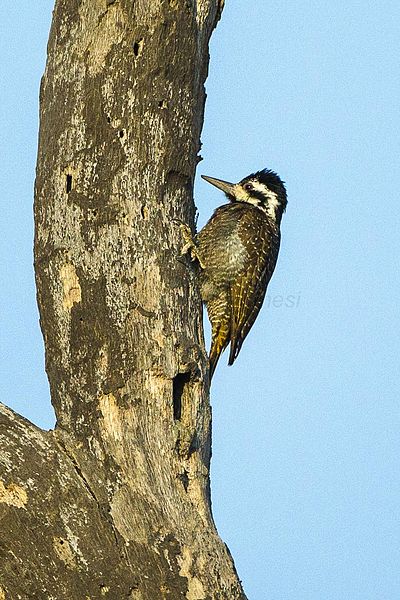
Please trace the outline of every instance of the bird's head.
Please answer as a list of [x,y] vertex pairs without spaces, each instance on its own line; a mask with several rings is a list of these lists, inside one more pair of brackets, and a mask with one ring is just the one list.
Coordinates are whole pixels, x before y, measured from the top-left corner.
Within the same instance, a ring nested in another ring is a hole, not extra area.
[[273,220],[279,224],[287,204],[287,196],[285,187],[283,182],[276,173],[267,169],[265,169],[248,175],[239,182],[235,184],[214,178],[202,175],[202,178],[223,191],[231,202],[243,202],[251,204],[262,210]]

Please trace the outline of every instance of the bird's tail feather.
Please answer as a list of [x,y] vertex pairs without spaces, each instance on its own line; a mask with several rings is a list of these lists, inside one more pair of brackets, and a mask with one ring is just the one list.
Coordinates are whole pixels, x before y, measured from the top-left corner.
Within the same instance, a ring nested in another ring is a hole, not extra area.
[[210,351],[209,360],[210,365],[209,370],[210,382],[215,371],[219,358],[229,342],[229,329],[225,327],[220,326],[217,333],[212,337],[212,342]]
[[220,353],[211,355],[211,353],[210,352],[209,367],[209,374],[210,382],[212,378],[216,368],[220,355]]
[[231,340],[230,355],[229,356],[228,365],[232,365],[236,359],[240,351],[243,341],[243,339],[234,337],[236,338]]

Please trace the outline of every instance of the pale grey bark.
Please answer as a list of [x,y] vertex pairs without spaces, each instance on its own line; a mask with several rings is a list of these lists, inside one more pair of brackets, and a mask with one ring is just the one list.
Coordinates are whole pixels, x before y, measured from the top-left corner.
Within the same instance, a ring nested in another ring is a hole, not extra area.
[[210,432],[211,420],[207,379],[207,360],[203,340],[200,299],[192,266],[180,258],[180,220],[194,226],[193,182],[203,116],[209,38],[223,6],[216,0],[57,0],[54,13],[46,69],[41,88],[41,121],[35,197],[35,263],[39,306],[46,351],[46,367],[58,423],[54,432],[43,432],[5,407],[0,407],[0,598],[111,599],[127,598],[154,600],[166,598],[195,600],[245,598],[228,551],[216,532],[211,515],[209,491]]

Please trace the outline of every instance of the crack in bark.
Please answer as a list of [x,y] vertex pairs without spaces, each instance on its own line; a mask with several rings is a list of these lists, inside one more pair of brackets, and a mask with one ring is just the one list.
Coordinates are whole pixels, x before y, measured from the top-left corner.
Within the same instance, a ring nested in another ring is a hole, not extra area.
[[[75,457],[69,450],[66,444],[62,439],[56,429],[54,432],[54,438],[57,444],[61,450],[70,461],[72,463],[73,467],[79,478],[82,482],[85,488],[89,494],[95,502],[101,512],[102,512],[101,505],[98,500],[95,493],[92,489],[89,483],[85,477]],[[62,429],[60,426],[58,429]]]
[[130,310],[136,310],[143,316],[149,318],[154,318],[157,316],[155,311],[150,311],[146,309],[137,302],[133,301],[132,300],[129,306]]
[[115,542],[121,557],[129,567],[132,567],[128,552],[123,541],[123,537],[119,533],[114,523],[110,510],[110,503],[105,511],[104,507],[97,497],[89,482],[85,476],[76,459],[72,452],[68,448],[66,443],[62,440],[56,430],[55,433],[55,439],[57,444],[61,449],[64,454],[71,463],[76,473],[87,491],[96,504],[97,507],[100,514],[104,515],[105,519],[110,525]]

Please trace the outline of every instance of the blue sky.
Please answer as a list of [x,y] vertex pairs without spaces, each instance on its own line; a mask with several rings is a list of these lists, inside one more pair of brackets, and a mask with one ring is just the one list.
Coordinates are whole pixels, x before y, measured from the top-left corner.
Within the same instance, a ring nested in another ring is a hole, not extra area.
[[[400,5],[395,1],[295,2],[228,0],[223,17],[212,39],[202,157],[197,172],[233,181],[263,167],[274,168],[287,183],[289,203],[282,227],[283,242],[277,268],[269,288],[268,299],[234,366],[227,368],[225,355],[219,363],[212,389],[213,425],[212,491],[214,516],[222,537],[229,545],[249,600],[393,600],[400,597],[400,521],[399,302],[399,69]],[[44,0],[30,7],[22,1],[8,2],[3,14],[1,78],[3,82],[0,131],[2,208],[1,231],[1,359],[0,393],[1,400],[45,428],[53,423],[43,362],[43,344],[39,330],[32,267],[32,195],[36,148],[39,79],[43,71],[52,2]],[[224,198],[219,192],[198,178],[196,197],[200,227]]]

